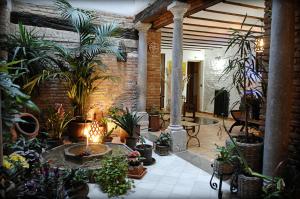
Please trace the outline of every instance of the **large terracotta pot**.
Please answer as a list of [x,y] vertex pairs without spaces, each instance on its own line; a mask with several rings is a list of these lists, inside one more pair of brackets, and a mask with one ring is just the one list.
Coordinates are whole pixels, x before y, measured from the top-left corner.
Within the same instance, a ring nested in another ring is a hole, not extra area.
[[217,178],[220,178],[221,175],[223,175],[223,180],[227,180],[230,179],[234,171],[234,166],[231,164],[227,162],[222,161],[215,159],[214,162],[213,166],[214,172],[215,170],[217,174],[216,175]]
[[70,138],[74,139],[76,141],[84,140],[85,138],[84,133],[84,129],[87,128],[87,129],[91,127],[92,121],[88,120],[84,121],[72,120],[68,125],[68,130]]
[[15,123],[15,129],[18,134],[23,134],[25,137],[32,138],[37,136],[40,128],[40,125],[36,117],[29,113],[21,113],[21,114],[16,117],[18,117],[27,122],[19,122]]

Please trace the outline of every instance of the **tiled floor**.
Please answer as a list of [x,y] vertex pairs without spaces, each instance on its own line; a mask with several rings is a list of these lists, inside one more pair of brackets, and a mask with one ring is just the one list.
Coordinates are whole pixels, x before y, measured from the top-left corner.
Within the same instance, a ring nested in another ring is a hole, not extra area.
[[[144,178],[140,180],[135,180],[135,188],[131,192],[124,196],[125,199],[163,199],[167,198],[172,199],[217,199],[217,191],[210,188],[209,182],[211,175],[204,171],[194,166],[188,162],[173,154],[168,156],[158,156],[157,154],[153,154],[153,156],[156,160],[155,164],[147,167],[148,171]],[[107,198],[107,195],[101,192],[98,185],[90,184],[90,190],[89,197],[92,199],[102,199]],[[229,193],[229,185],[224,182],[223,187],[224,193],[223,198],[230,198]]]

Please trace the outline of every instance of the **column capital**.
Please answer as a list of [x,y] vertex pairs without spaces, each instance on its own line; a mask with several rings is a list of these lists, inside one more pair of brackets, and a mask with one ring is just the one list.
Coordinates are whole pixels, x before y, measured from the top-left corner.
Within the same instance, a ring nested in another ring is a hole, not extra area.
[[143,23],[139,21],[140,22],[138,22],[134,25],[135,29],[136,29],[140,32],[147,32],[150,28],[152,24],[148,23]]
[[167,11],[168,10],[173,13],[174,19],[182,19],[184,15],[190,6],[190,4],[178,1],[176,1],[172,3],[167,7]]

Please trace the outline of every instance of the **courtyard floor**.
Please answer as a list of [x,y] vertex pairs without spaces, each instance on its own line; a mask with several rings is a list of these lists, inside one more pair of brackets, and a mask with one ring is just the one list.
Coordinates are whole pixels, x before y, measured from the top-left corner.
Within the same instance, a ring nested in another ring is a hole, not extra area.
[[[124,196],[125,199],[145,199],[143,198],[154,199],[166,198],[173,199],[216,199],[218,195],[218,192],[212,189],[209,184],[211,174],[195,166],[189,162],[181,158],[174,154],[167,156],[160,156],[154,153],[153,156],[156,160],[155,164],[147,167],[147,173],[142,180],[135,180],[135,188],[131,192]],[[90,189],[89,198],[94,199],[102,198],[100,199],[108,198],[106,194],[102,193],[97,185],[93,184],[89,184]],[[222,198],[230,198],[229,187],[228,183],[224,183],[223,186],[224,193]],[[217,178],[215,181],[218,182]]]

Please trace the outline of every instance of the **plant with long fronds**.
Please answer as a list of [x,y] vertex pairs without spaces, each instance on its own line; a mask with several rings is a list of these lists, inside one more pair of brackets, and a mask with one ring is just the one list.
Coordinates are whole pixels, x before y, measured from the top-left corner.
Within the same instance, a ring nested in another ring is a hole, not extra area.
[[88,11],[73,7],[67,0],[57,0],[56,5],[61,14],[62,18],[68,21],[78,35],[79,40],[76,46],[77,47],[69,48],[59,45],[55,45],[56,55],[62,62],[59,65],[59,71],[45,72],[41,75],[36,76],[34,80],[25,86],[27,89],[32,90],[36,84],[48,77],[57,77],[61,79],[65,82],[68,97],[74,110],[74,115],[83,117],[86,115],[87,103],[89,97],[101,83],[103,80],[110,79],[115,79],[111,76],[105,74],[106,70],[106,66],[101,61],[99,55],[104,54],[111,54],[121,59],[123,59],[118,47],[118,44],[113,37],[118,35],[119,29],[115,23],[96,25],[92,23],[95,18],[93,11]]
[[137,126],[139,121],[140,121],[141,117],[136,114],[138,113],[131,113],[127,107],[125,111],[120,111],[119,114],[111,114],[110,117],[114,123],[118,125],[120,127],[127,132],[130,137],[134,137],[134,131],[136,127]]
[[[227,48],[225,52],[226,54],[230,50],[235,53],[229,58],[228,64],[224,69],[222,77],[225,75],[232,75],[232,85],[229,89],[235,88],[241,97],[244,106],[245,116],[245,125],[246,139],[248,139],[249,133],[248,125],[249,117],[249,107],[251,99],[249,98],[254,98],[262,102],[265,96],[265,83],[261,73],[257,69],[257,64],[260,64],[262,62],[257,62],[256,54],[254,49],[256,44],[255,42],[256,36],[251,27],[248,31],[233,30],[233,32],[230,39],[229,39]],[[241,30],[245,20],[247,16],[246,16],[241,26]]]
[[9,55],[8,57],[8,61],[23,60],[10,69],[10,73],[18,77],[13,81],[22,87],[31,81],[32,77],[51,67],[57,63],[53,56],[53,43],[44,39],[44,37],[39,36],[37,31],[34,28],[30,30],[28,29],[20,22],[18,25],[18,29],[15,33],[8,36],[7,45]]

